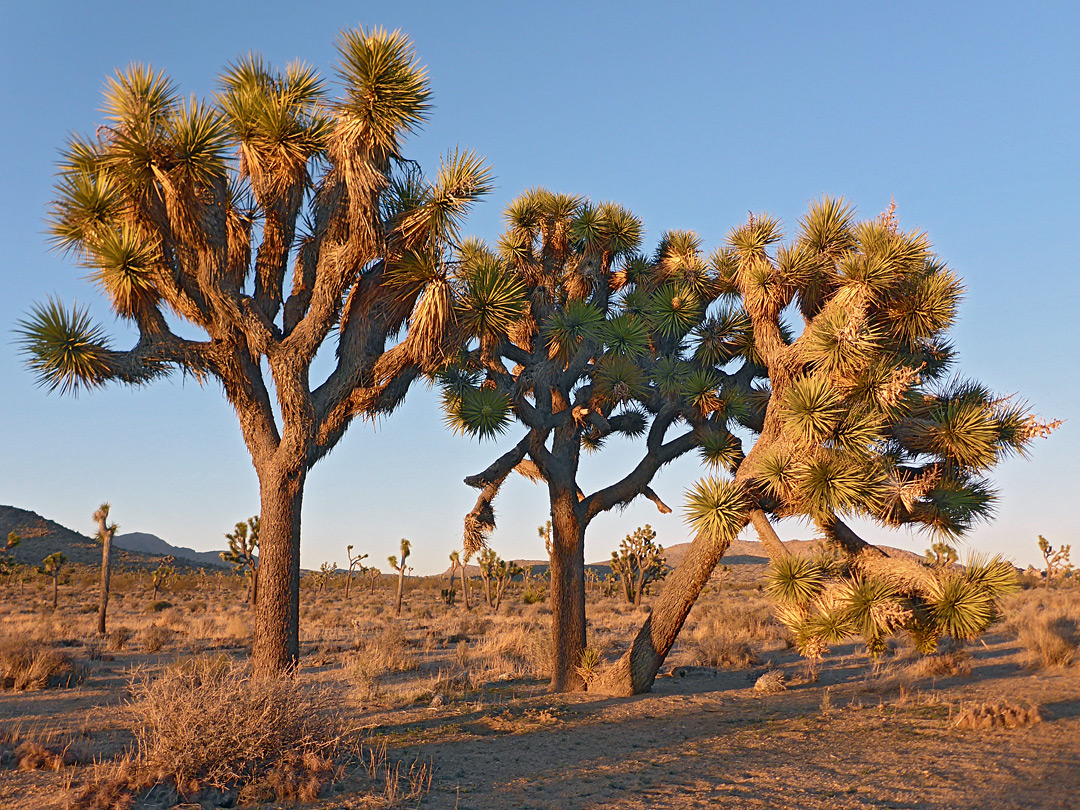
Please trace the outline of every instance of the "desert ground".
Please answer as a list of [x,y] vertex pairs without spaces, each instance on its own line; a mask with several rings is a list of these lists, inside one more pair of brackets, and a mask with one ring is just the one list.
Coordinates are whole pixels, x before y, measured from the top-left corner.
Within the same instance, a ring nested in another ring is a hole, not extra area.
[[[307,578],[302,587],[302,655],[299,671],[278,697],[299,701],[292,716],[268,718],[243,670],[251,624],[244,579],[221,573],[181,572],[155,594],[149,570],[114,573],[108,637],[96,637],[97,573],[91,566],[71,566],[53,611],[51,583],[44,579],[0,584],[0,662],[5,678],[0,695],[0,807],[14,809],[62,808],[293,806],[320,808],[414,807],[489,810],[516,808],[1080,808],[1080,589],[1075,578],[1049,590],[1032,581],[1008,599],[1001,619],[982,641],[921,659],[904,638],[891,639],[886,655],[872,662],[859,644],[834,647],[815,671],[794,649],[760,585],[765,568],[752,555],[715,573],[651,693],[628,699],[546,693],[547,609],[541,583],[513,583],[498,612],[486,605],[477,582],[470,610],[444,602],[445,577],[409,578],[401,617],[395,615],[395,581],[386,575],[374,585],[355,578],[346,601],[343,576]],[[304,753],[253,782],[229,781],[227,771],[154,786],[153,775],[125,793],[123,774],[142,755],[145,767],[175,774],[178,760],[193,763],[216,744],[242,745],[266,727],[294,729]],[[650,608],[633,606],[594,583],[589,586],[590,648],[609,658],[624,648]],[[218,705],[194,705],[184,697],[193,682],[225,684]]]

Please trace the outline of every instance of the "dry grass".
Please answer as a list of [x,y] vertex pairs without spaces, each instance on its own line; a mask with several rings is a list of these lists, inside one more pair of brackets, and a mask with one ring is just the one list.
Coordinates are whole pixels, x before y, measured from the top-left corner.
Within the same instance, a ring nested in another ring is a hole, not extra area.
[[1008,618],[1007,626],[1015,632],[1019,641],[1026,651],[1029,663],[1037,667],[1068,667],[1076,661],[1080,652],[1080,592],[1076,588],[1047,590],[1041,588],[1022,592],[1015,597],[1007,607]]
[[5,688],[12,688],[20,691],[72,686],[80,682],[85,674],[84,669],[75,665],[66,653],[48,647],[42,643],[26,637],[6,637],[0,644],[0,683]]

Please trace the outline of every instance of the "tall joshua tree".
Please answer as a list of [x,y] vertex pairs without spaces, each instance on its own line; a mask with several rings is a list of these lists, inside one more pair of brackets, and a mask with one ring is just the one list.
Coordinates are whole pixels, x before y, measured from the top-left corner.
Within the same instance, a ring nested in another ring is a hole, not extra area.
[[[792,243],[780,247],[780,225],[769,216],[755,217],[730,233],[727,246],[712,255],[711,278],[739,303],[752,328],[751,352],[763,378],[753,398],[750,451],[733,453],[726,477],[704,479],[689,493],[687,511],[696,536],[627,653],[590,685],[590,689],[622,695],[647,690],[713,568],[749,520],[772,539],[769,550],[774,559],[786,553],[766,519],[799,516],[813,520],[831,540],[854,556],[854,572],[868,574],[884,554],[867,543],[841,519],[852,514],[888,527],[911,526],[955,538],[992,513],[995,495],[985,474],[1009,453],[1024,453],[1031,440],[1051,432],[1058,423],[1042,423],[1012,398],[996,396],[979,383],[949,375],[955,358],[947,337],[963,290],[958,277],[934,254],[926,234],[900,230],[892,209],[877,219],[860,222],[842,201],[825,199],[812,205]],[[784,311],[794,304],[804,321],[798,337],[782,321]]]
[[[652,257],[638,254],[642,223],[626,209],[611,203],[593,204],[582,198],[533,189],[510,204],[505,214],[510,227],[493,251],[478,242],[465,243],[458,252],[456,317],[469,346],[441,378],[450,425],[481,438],[493,438],[518,423],[518,442],[482,472],[465,480],[481,492],[465,523],[465,551],[478,550],[495,525],[492,502],[507,476],[514,470],[547,486],[551,521],[552,690],[563,691],[584,688],[578,669],[586,638],[584,540],[587,527],[596,516],[645,495],[663,512],[671,511],[649,486],[659,468],[698,446],[712,459],[725,459],[738,446],[728,428],[745,408],[752,376],[745,361],[728,365],[748,336],[748,321],[728,310],[705,322],[704,311],[720,290],[707,275],[697,236],[687,232],[665,233]],[[612,435],[643,439],[640,461],[619,480],[585,495],[577,485],[581,451],[597,452]],[[689,339],[696,329],[713,337],[704,350],[692,350]]]
[[110,591],[111,569],[111,550],[113,538],[119,527],[116,523],[109,524],[108,520],[111,507],[107,502],[102,504],[93,514],[93,519],[98,527],[96,538],[102,545],[102,555],[99,608],[98,615],[98,634],[104,636],[106,633],[106,615]]
[[[235,413],[259,480],[262,565],[253,644],[254,665],[261,674],[281,670],[298,658],[300,508],[309,469],[335,446],[357,415],[390,412],[437,352],[450,297],[448,280],[437,272],[391,284],[397,270],[440,254],[475,199],[489,188],[489,170],[474,153],[455,151],[444,161],[434,182],[425,181],[416,164],[401,157],[402,138],[424,122],[430,107],[429,80],[406,36],[377,29],[344,31],[337,44],[340,97],[331,98],[319,73],[299,61],[277,71],[254,54],[241,58],[223,71],[219,92],[211,101],[183,100],[165,74],[137,64],[116,74],[105,89],[105,122],[92,138],[74,138],[62,155],[51,227],[56,244],[77,254],[118,315],[138,329],[139,338],[131,350],[118,350],[84,310],[67,309],[53,299],[36,307],[20,325],[22,347],[44,387],[67,393],[111,383],[139,385],[179,370],[200,380],[216,378]],[[325,379],[311,379],[312,361],[329,339],[336,343],[336,362]],[[407,324],[407,337],[393,343]]]

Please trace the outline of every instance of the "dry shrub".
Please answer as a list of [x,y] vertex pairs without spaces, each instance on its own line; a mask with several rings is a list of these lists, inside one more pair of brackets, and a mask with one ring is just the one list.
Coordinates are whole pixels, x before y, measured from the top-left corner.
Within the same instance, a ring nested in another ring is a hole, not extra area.
[[124,626],[120,626],[113,629],[108,636],[108,649],[112,651],[122,651],[130,640],[132,636],[132,632],[130,628]]
[[1029,659],[1033,665],[1048,667],[1054,666],[1065,667],[1072,663],[1080,647],[1080,627],[1073,617],[1062,612],[1044,612],[1027,623],[1019,630],[1018,639],[1027,652]]
[[921,657],[908,667],[908,673],[916,677],[966,677],[972,673],[972,666],[969,655],[964,651],[958,651],[941,653]]
[[546,677],[550,671],[550,650],[545,633],[538,632],[533,624],[519,619],[512,619],[496,623],[471,650],[472,656],[478,668],[499,677]]
[[[0,760],[5,764],[12,763],[19,770],[25,771],[44,770],[60,771],[63,767],[75,764],[76,758],[72,752],[70,739],[44,743],[38,740],[23,739],[19,731],[0,731]],[[46,737],[55,736],[46,733]]]
[[690,635],[689,644],[693,660],[699,665],[732,669],[743,669],[759,664],[761,659],[754,646],[779,639],[782,635],[782,630],[773,619],[767,603],[749,604],[741,602],[721,604],[705,615],[696,625]]
[[357,653],[349,660],[347,667],[351,678],[360,681],[370,681],[381,674],[411,671],[419,668],[418,656],[413,652],[403,631],[395,625],[384,629],[371,638],[363,640],[359,643]]
[[766,672],[757,679],[754,685],[754,691],[763,694],[773,694],[785,691],[787,688],[786,679],[782,670],[774,669]]
[[141,637],[143,644],[149,652],[158,652],[169,642],[172,636],[172,632],[168,629],[162,626],[156,624],[152,624],[143,630]]
[[79,683],[86,675],[84,668],[76,666],[66,653],[49,648],[40,642],[25,638],[9,637],[0,642],[0,681],[4,688],[13,688],[17,690],[35,690],[53,687],[68,687]]
[[143,676],[132,679],[130,708],[135,719],[136,754],[96,773],[87,785],[70,793],[68,805],[73,810],[110,807],[112,803],[125,801],[157,785],[172,786],[181,796],[194,797],[206,789],[239,790],[254,801],[312,800],[333,772],[333,764],[345,745],[341,721],[326,690],[302,688],[292,676],[252,679],[249,669],[222,656],[192,659],[164,670],[158,677]]

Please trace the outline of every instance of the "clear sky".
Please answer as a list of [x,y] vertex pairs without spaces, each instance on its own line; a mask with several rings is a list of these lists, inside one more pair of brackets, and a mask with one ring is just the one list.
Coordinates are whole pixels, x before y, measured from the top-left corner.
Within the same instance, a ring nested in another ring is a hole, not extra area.
[[[1072,323],[1080,311],[1078,157],[1080,7],[1069,3],[677,3],[277,2],[9,2],[0,36],[4,124],[0,129],[0,331],[0,503],[27,508],[89,534],[93,508],[109,499],[122,531],[150,531],[178,545],[218,549],[234,523],[258,511],[257,482],[234,417],[217,388],[178,377],[140,390],[113,388],[74,399],[45,394],[22,366],[9,328],[49,293],[85,304],[121,338],[126,333],[74,263],[49,251],[43,231],[58,149],[71,131],[93,132],[106,76],[135,60],[165,68],[186,94],[209,95],[222,65],[253,49],[278,66],[299,57],[331,74],[338,31],[358,24],[401,28],[411,36],[430,72],[436,105],[430,122],[405,151],[433,172],[440,154],[460,144],[488,156],[499,187],[471,218],[465,232],[494,240],[504,202],[533,184],[620,202],[643,217],[650,249],[665,228],[696,229],[711,249],[751,211],[771,211],[791,227],[811,199],[825,193],[845,197],[870,217],[896,200],[902,226],[926,229],[942,257],[966,280],[967,293],[954,337],[964,371],[1004,393],[1018,393],[1045,416],[1069,420],[1056,435],[1035,444],[1029,460],[1007,460],[994,475],[1002,495],[997,520],[974,531],[964,546],[1005,553],[1021,564],[1037,561],[1036,535],[1067,544],[1076,536],[1078,372]],[[376,425],[356,423],[336,450],[311,473],[304,502],[303,565],[344,561],[348,542],[384,562],[402,536],[412,540],[416,572],[443,570],[475,495],[461,479],[482,469],[514,440],[481,444],[446,432],[433,393],[418,386],[395,416]],[[517,479],[500,496],[494,546],[504,557],[542,558],[536,527],[546,519],[546,491]],[[650,521],[665,546],[689,539],[679,514],[663,517],[647,501],[595,521],[586,540],[589,561],[603,559],[634,526]],[[603,485],[635,458],[631,444],[586,459],[585,487]],[[695,456],[667,468],[654,487],[673,506],[701,471]],[[928,537],[869,529],[870,538],[921,551]],[[781,536],[810,537],[810,527],[792,523]]]

